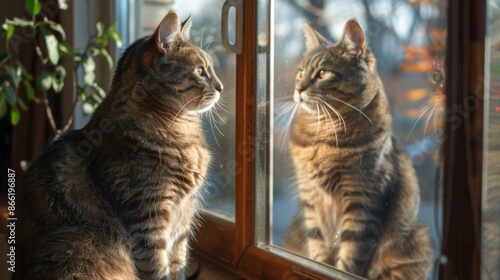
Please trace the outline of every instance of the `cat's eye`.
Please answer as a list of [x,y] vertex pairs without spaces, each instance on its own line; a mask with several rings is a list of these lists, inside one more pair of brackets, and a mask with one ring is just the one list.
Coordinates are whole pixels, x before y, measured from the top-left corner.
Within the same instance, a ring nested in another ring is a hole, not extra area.
[[320,79],[324,79],[332,77],[334,74],[333,72],[325,70],[320,70],[318,74],[318,78]]
[[206,77],[206,75],[207,77],[206,72],[203,67],[197,67],[199,68],[195,68],[197,69],[195,70],[198,75],[202,77]]
[[441,70],[437,69],[436,69],[432,72],[431,77],[432,81],[436,84],[438,85],[443,81],[444,77],[444,76]]
[[297,74],[297,79],[302,79],[303,76],[305,71],[300,69],[299,68],[299,72]]

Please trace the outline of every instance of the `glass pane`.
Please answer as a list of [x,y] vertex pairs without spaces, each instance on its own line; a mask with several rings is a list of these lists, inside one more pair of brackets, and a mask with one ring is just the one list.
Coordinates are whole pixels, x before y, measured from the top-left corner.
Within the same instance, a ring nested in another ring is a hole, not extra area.
[[143,36],[152,34],[159,23],[169,9],[173,9],[179,14],[181,22],[191,15],[192,21],[192,27],[190,33],[190,40],[205,51],[212,55],[217,75],[224,85],[224,91],[219,102],[220,106],[214,110],[212,114],[205,115],[203,119],[203,128],[207,144],[212,153],[212,160],[209,173],[204,187],[204,203],[205,209],[216,212],[229,218],[234,216],[234,181],[236,169],[235,158],[235,89],[236,55],[225,50],[220,39],[220,27],[222,0],[192,0],[188,6],[184,1],[166,0],[134,0],[130,10],[122,9],[132,18],[128,34],[131,42]]
[[[373,252],[383,252],[407,245],[414,248],[399,253],[409,257],[416,252],[428,261],[429,278],[437,278],[437,271],[432,269],[439,255],[441,227],[440,172],[442,162],[439,150],[443,133],[442,120],[444,109],[444,74],[447,2],[439,0],[421,1],[388,0],[358,1],[298,1],[276,0],[272,12],[274,41],[269,65],[272,79],[269,93],[271,121],[269,182],[270,198],[270,243],[318,261],[366,276],[368,272],[364,264],[377,259]],[[414,171],[418,180],[420,198],[410,191],[398,198],[399,190],[410,190],[411,182],[399,187],[398,177],[412,180]],[[403,152],[395,152],[389,138],[377,138],[380,132],[391,129],[395,140],[402,148]],[[387,107],[378,99],[367,93],[376,86],[385,92],[388,100]],[[390,221],[403,220],[403,216],[408,217],[405,228],[391,227]],[[306,42],[304,22],[316,32]],[[332,52],[317,52],[317,44],[326,45]],[[300,62],[306,50],[306,43],[312,46],[306,61]],[[403,163],[393,157],[404,158],[406,153],[411,162]],[[422,226],[411,218],[416,211]],[[377,62],[364,47],[363,42],[370,48]],[[372,156],[383,151],[388,152],[386,156]],[[358,59],[363,59],[363,66],[356,66]],[[383,86],[377,84],[375,76],[379,76]],[[358,23],[345,24],[353,17]],[[383,186],[393,191],[387,192],[380,190]],[[267,122],[259,122],[263,131]],[[351,218],[346,214],[350,211],[356,214]],[[396,236],[388,242],[386,236]],[[387,121],[392,116],[392,125]]]
[[485,98],[484,147],[485,152],[483,165],[484,167],[483,188],[482,243],[482,252],[481,279],[487,280],[494,279],[500,279],[500,166],[500,52],[497,50],[500,43],[500,30],[498,27],[500,23],[500,7],[498,1],[489,0],[488,4],[486,56],[485,68],[486,78]]

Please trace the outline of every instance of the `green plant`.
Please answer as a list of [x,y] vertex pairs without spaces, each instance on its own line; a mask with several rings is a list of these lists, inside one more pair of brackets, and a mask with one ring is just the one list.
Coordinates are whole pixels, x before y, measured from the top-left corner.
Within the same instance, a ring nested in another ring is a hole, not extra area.
[[[0,119],[9,116],[12,125],[18,124],[20,117],[20,110],[28,110],[20,95],[22,87],[24,87],[28,101],[37,103],[45,107],[46,113],[54,133],[58,134],[69,129],[73,121],[72,116],[59,129],[56,125],[48,98],[50,94],[59,94],[65,85],[64,80],[68,70],[62,65],[64,60],[69,60],[73,66],[71,70],[76,77],[83,76],[83,80],[78,78],[74,85],[76,94],[73,110],[82,102],[84,113],[91,114],[104,97],[106,92],[95,82],[96,57],[104,57],[111,70],[113,66],[113,60],[106,49],[110,41],[114,41],[119,48],[121,44],[121,35],[115,31],[115,23],[106,28],[102,22],[96,23],[97,32],[91,36],[83,50],[78,50],[69,45],[64,43],[66,36],[63,26],[50,20],[46,17],[40,15],[43,7],[38,0],[25,0],[25,9],[32,19],[18,18],[6,19],[2,26],[2,36],[6,46],[6,54],[0,56]],[[33,43],[36,56],[41,62],[43,70],[33,76],[19,60],[19,44]],[[57,10],[67,10],[67,5],[65,0],[59,0]],[[43,38],[43,44],[39,45],[38,38]]]

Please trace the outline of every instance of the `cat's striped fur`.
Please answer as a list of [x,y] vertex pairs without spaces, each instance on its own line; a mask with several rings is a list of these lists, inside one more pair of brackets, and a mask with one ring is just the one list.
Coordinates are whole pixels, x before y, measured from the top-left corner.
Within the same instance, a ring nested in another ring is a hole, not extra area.
[[354,19],[346,23],[342,38],[335,44],[330,43],[306,25],[306,36],[307,50],[299,67],[294,95],[294,99],[299,107],[293,123],[290,146],[291,153],[296,169],[301,207],[291,226],[285,241],[285,247],[319,261],[328,263],[340,269],[371,279],[426,279],[432,266],[433,252],[427,228],[417,220],[419,201],[419,187],[412,163],[392,135],[389,103],[376,70],[376,59],[366,44],[362,29]]
[[126,50],[119,62],[114,76],[110,93],[96,110],[90,122],[82,129],[63,134],[30,166],[26,176],[19,205],[22,211],[19,221],[23,223],[18,244],[22,253],[22,261],[15,275],[19,279],[183,279],[188,253],[188,242],[198,208],[200,191],[209,165],[210,155],[202,140],[199,113],[209,110],[218,100],[223,87],[213,70],[211,57],[188,41],[190,18],[181,24],[176,13],[169,12],[152,35],[138,40]]

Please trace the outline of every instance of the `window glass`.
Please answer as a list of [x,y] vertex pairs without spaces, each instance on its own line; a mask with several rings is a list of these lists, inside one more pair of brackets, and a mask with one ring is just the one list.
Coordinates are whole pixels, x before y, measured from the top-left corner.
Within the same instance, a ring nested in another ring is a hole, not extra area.
[[190,40],[205,51],[212,55],[217,75],[223,84],[224,89],[219,102],[220,106],[203,116],[203,128],[206,142],[212,154],[212,160],[209,173],[206,179],[203,194],[205,209],[213,211],[231,219],[234,214],[234,180],[236,171],[235,156],[235,83],[236,55],[226,51],[221,42],[220,27],[222,5],[225,1],[219,0],[190,0],[188,6],[185,1],[175,0],[129,0],[129,5],[124,7],[123,1],[117,1],[118,22],[130,43],[141,37],[152,34],[161,20],[170,9],[175,10],[183,21],[191,15],[192,27],[190,33]]
[[[294,104],[293,97],[298,64],[305,50],[304,23],[308,24],[320,34],[332,42],[336,42],[341,38],[345,23],[351,18],[355,18],[364,31],[366,41],[377,60],[377,71],[389,100],[390,108],[386,113],[392,115],[392,127],[394,136],[412,161],[418,178],[420,190],[420,204],[418,208],[418,218],[428,229],[434,248],[434,263],[439,255],[441,226],[441,203],[440,199],[442,158],[439,150],[443,134],[444,94],[443,88],[445,76],[444,69],[446,33],[446,14],[447,2],[439,0],[421,1],[386,0],[346,1],[339,0],[323,1],[297,1],[275,0],[271,12],[273,39],[270,61],[262,61],[270,68],[272,80],[269,89],[268,100],[258,103],[260,107],[269,105],[270,109],[258,114],[270,114],[269,122],[259,121],[257,129],[270,129],[269,143],[270,155],[268,161],[271,166],[264,170],[270,177],[266,186],[258,185],[257,189],[269,189],[270,217],[267,223],[269,227],[269,243],[289,250],[284,244],[286,239],[293,235],[292,224],[299,208],[298,191],[298,175],[290,149],[290,138],[292,127],[298,108]],[[340,122],[337,133],[343,133],[340,116],[332,114],[330,119]],[[437,271],[432,270],[432,277],[437,277]]]
[[[484,152],[483,167],[484,171],[483,184],[482,247],[482,252],[481,279],[487,280],[492,279],[500,279],[500,255],[499,251],[500,245],[500,135],[500,52],[498,47],[500,44],[500,7],[498,1],[492,1],[488,1],[487,32],[485,63],[485,76],[484,99],[485,103],[484,128]],[[478,97],[482,97],[483,92],[478,92]],[[481,86],[478,90],[484,90]]]

